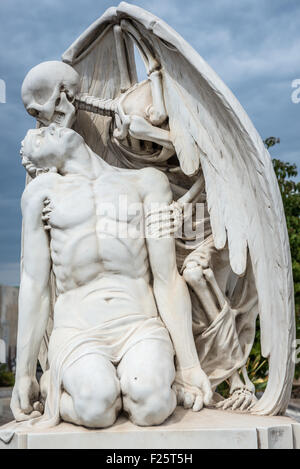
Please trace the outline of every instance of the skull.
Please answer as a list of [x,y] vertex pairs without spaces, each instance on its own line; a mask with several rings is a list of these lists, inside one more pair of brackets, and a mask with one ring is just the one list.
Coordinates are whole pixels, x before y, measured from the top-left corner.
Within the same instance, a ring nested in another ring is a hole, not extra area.
[[22,87],[22,99],[27,112],[32,116],[36,118],[38,122],[44,126],[48,126],[52,123],[56,123],[58,126],[71,128],[75,120],[76,109],[74,105],[75,97],[79,87],[80,78],[78,74],[71,66],[59,61],[44,62],[31,69],[25,78]]

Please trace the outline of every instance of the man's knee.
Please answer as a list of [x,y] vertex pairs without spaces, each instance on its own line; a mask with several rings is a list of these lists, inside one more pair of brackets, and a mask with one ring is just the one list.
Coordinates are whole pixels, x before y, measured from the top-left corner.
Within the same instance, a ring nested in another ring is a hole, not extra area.
[[131,386],[131,390],[123,397],[124,410],[128,412],[130,418],[134,424],[141,426],[146,426],[159,425],[165,421],[173,412],[176,406],[176,395],[169,385],[157,386],[149,386],[149,384],[144,386],[143,385]]
[[97,379],[97,377],[93,377],[89,383],[82,383],[77,390],[73,397],[74,407],[77,414],[80,420],[84,426],[98,428],[102,428],[110,426],[115,422],[118,413],[121,407],[120,389],[117,380],[103,381],[103,379]]

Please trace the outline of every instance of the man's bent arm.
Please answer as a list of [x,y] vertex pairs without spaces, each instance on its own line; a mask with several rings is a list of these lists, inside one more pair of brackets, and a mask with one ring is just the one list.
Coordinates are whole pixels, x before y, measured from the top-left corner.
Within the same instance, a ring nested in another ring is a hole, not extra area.
[[[173,237],[159,238],[152,237],[147,237],[147,244],[151,268],[153,275],[153,286],[154,294],[160,315],[166,326],[170,334],[175,350],[177,361],[177,366],[180,370],[199,366],[199,361],[195,345],[192,329],[192,310],[190,296],[186,283],[178,271],[176,261],[175,241]],[[144,200],[145,212],[151,210],[151,204],[159,204],[162,208],[168,206],[172,201],[172,196],[169,184],[167,178],[156,170],[153,175],[152,171],[148,171],[150,178],[146,179],[146,188],[149,183],[149,193],[145,192]],[[154,180],[150,183],[151,175]]]
[[192,313],[190,295],[186,284],[183,278],[179,275],[176,264],[176,257],[175,253],[174,240],[170,238],[168,239],[148,239],[148,247],[150,260],[153,276],[153,288],[154,294],[160,315],[166,326],[170,334],[175,349],[177,364],[177,369],[186,369],[199,366],[199,361],[195,345],[192,329]]
[[[203,403],[209,404],[212,397],[212,391],[209,379],[203,371],[199,362],[192,330],[192,311],[190,295],[185,281],[179,274],[176,261],[175,241],[173,237],[166,237],[158,238],[147,236],[147,244],[150,263],[153,276],[153,286],[154,294],[160,315],[170,334],[174,346],[177,362],[177,369],[175,381],[175,387],[178,403],[197,411],[201,410]],[[155,170],[144,170],[144,204],[146,213],[152,210],[151,204],[159,204],[161,208],[167,208],[173,200],[169,184],[166,176]]]
[[[25,377],[35,378],[37,360],[43,336],[46,330],[50,309],[50,295],[49,286],[50,264],[50,253],[48,236],[44,229],[42,218],[43,203],[44,199],[37,186],[37,181],[32,181],[27,188],[22,198],[22,206],[24,237],[23,256],[23,270],[21,280],[19,298],[19,313],[17,347],[17,359],[16,380]],[[33,192],[36,188],[37,192]]]

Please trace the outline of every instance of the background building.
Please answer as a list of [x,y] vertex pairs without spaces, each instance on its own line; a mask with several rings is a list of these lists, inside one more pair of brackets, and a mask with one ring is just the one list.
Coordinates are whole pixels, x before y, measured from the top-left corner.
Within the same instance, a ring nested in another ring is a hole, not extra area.
[[6,286],[0,285],[0,339],[5,342],[5,348],[6,362],[9,366],[10,370],[14,368],[16,355],[17,327],[18,311],[18,300],[19,288],[17,287]]

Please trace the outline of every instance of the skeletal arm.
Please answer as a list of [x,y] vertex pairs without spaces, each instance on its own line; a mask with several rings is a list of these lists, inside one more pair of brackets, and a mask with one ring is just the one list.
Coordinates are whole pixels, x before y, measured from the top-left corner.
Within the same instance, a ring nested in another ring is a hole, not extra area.
[[16,420],[24,420],[38,416],[40,412],[33,412],[32,404],[38,399],[39,389],[35,376],[37,361],[42,339],[46,329],[50,310],[50,295],[49,286],[50,264],[50,252],[48,238],[43,226],[42,219],[43,200],[45,199],[35,180],[28,185],[22,197],[22,210],[24,226],[24,248],[23,269],[20,287],[19,300],[19,318],[18,325],[16,382],[13,392],[11,407]]

